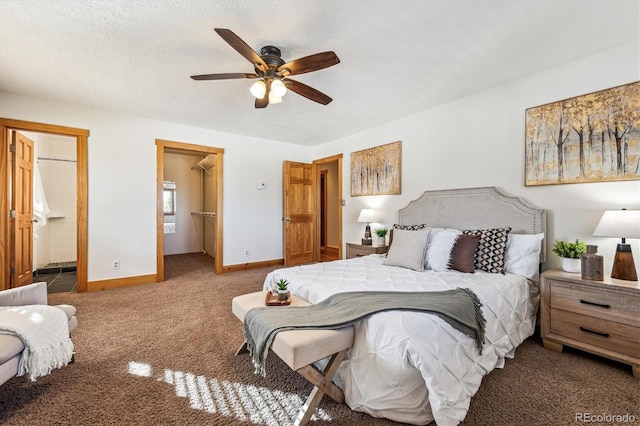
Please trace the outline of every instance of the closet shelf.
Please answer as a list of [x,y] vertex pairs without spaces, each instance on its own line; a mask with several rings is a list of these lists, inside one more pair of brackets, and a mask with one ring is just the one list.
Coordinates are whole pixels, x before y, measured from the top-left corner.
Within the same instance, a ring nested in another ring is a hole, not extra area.
[[192,165],[191,169],[194,170],[204,171],[211,175],[212,174],[208,171],[215,166],[215,154],[209,154],[193,166]]
[[191,212],[192,215],[198,215],[202,216],[215,217],[216,215],[216,213],[214,212]]

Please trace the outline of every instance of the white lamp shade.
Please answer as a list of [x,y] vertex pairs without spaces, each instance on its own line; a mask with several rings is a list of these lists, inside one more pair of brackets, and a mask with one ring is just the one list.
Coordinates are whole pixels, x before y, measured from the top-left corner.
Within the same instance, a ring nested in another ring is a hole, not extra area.
[[269,94],[269,104],[277,104],[282,103],[282,98],[280,97],[275,96],[271,91]]
[[615,210],[613,211],[605,211],[593,233],[594,236],[626,238],[640,238],[640,210]]
[[270,93],[272,95],[280,98],[286,94],[287,90],[287,89],[282,81],[278,79],[274,79],[271,84]]
[[262,80],[258,80],[251,86],[250,91],[254,97],[258,99],[262,99],[264,96],[266,92],[266,85],[264,81]]
[[365,223],[375,222],[377,219],[376,215],[373,209],[362,209],[359,216],[357,220],[357,222],[367,222]]

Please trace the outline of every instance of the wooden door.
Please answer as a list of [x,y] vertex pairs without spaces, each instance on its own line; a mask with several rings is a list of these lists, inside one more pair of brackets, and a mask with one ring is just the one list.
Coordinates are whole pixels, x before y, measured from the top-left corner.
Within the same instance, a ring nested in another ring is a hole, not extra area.
[[12,221],[12,260],[11,265],[13,269],[11,278],[13,287],[22,286],[33,282],[32,270],[33,260],[33,227],[32,223],[33,211],[33,176],[34,142],[18,132],[13,132],[12,143],[16,150],[12,155],[12,205],[15,212],[15,217]]
[[316,202],[316,166],[313,164],[285,161],[284,166],[283,192],[284,198],[284,218],[284,266],[292,266],[312,262],[317,259],[316,246],[317,209]]

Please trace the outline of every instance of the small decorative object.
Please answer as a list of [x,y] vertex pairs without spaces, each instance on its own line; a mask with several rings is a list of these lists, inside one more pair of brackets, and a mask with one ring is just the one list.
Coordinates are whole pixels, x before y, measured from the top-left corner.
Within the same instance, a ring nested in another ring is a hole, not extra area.
[[575,243],[562,241],[555,241],[552,250],[553,252],[562,258],[562,268],[565,272],[576,273],[580,273],[581,269],[581,257],[586,251],[586,244],[576,239]]
[[282,301],[287,299],[288,295],[288,287],[289,281],[283,278],[282,278],[277,282],[278,294],[278,299]]
[[375,231],[376,235],[378,236],[377,245],[382,246],[386,245],[386,236],[389,230],[385,227],[380,227],[382,228],[377,228]]
[[587,251],[581,256],[581,278],[585,280],[603,281],[603,256],[597,253],[597,245],[586,245]]
[[364,238],[362,240],[362,245],[372,245],[371,230],[370,223],[376,221],[376,215],[373,209],[362,209],[358,218],[357,222],[362,222],[366,223],[365,230]]
[[593,233],[594,236],[613,237],[621,238],[621,243],[617,244],[617,248],[611,272],[611,277],[623,280],[636,281],[638,280],[636,269],[630,245],[626,243],[626,238],[640,238],[640,210],[623,210],[605,211],[602,217]]

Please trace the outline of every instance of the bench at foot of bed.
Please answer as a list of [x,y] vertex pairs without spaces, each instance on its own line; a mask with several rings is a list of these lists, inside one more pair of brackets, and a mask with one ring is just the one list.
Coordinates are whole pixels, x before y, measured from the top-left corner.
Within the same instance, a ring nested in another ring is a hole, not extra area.
[[[325,394],[339,403],[344,403],[344,393],[331,381],[346,353],[353,344],[354,334],[353,326],[335,330],[292,330],[279,332],[273,340],[270,349],[292,369],[314,385],[313,389],[299,413],[295,425],[306,425],[314,413],[320,401]],[[246,314],[250,309],[265,306],[265,291],[235,297],[232,302],[232,311],[237,318],[243,321]],[[331,357],[329,362],[322,372],[313,366],[314,363],[327,357]],[[301,306],[310,304],[306,301],[292,294],[291,299],[291,306]],[[236,355],[247,351],[245,341],[242,346],[236,351]],[[272,309],[279,309],[275,305]]]

